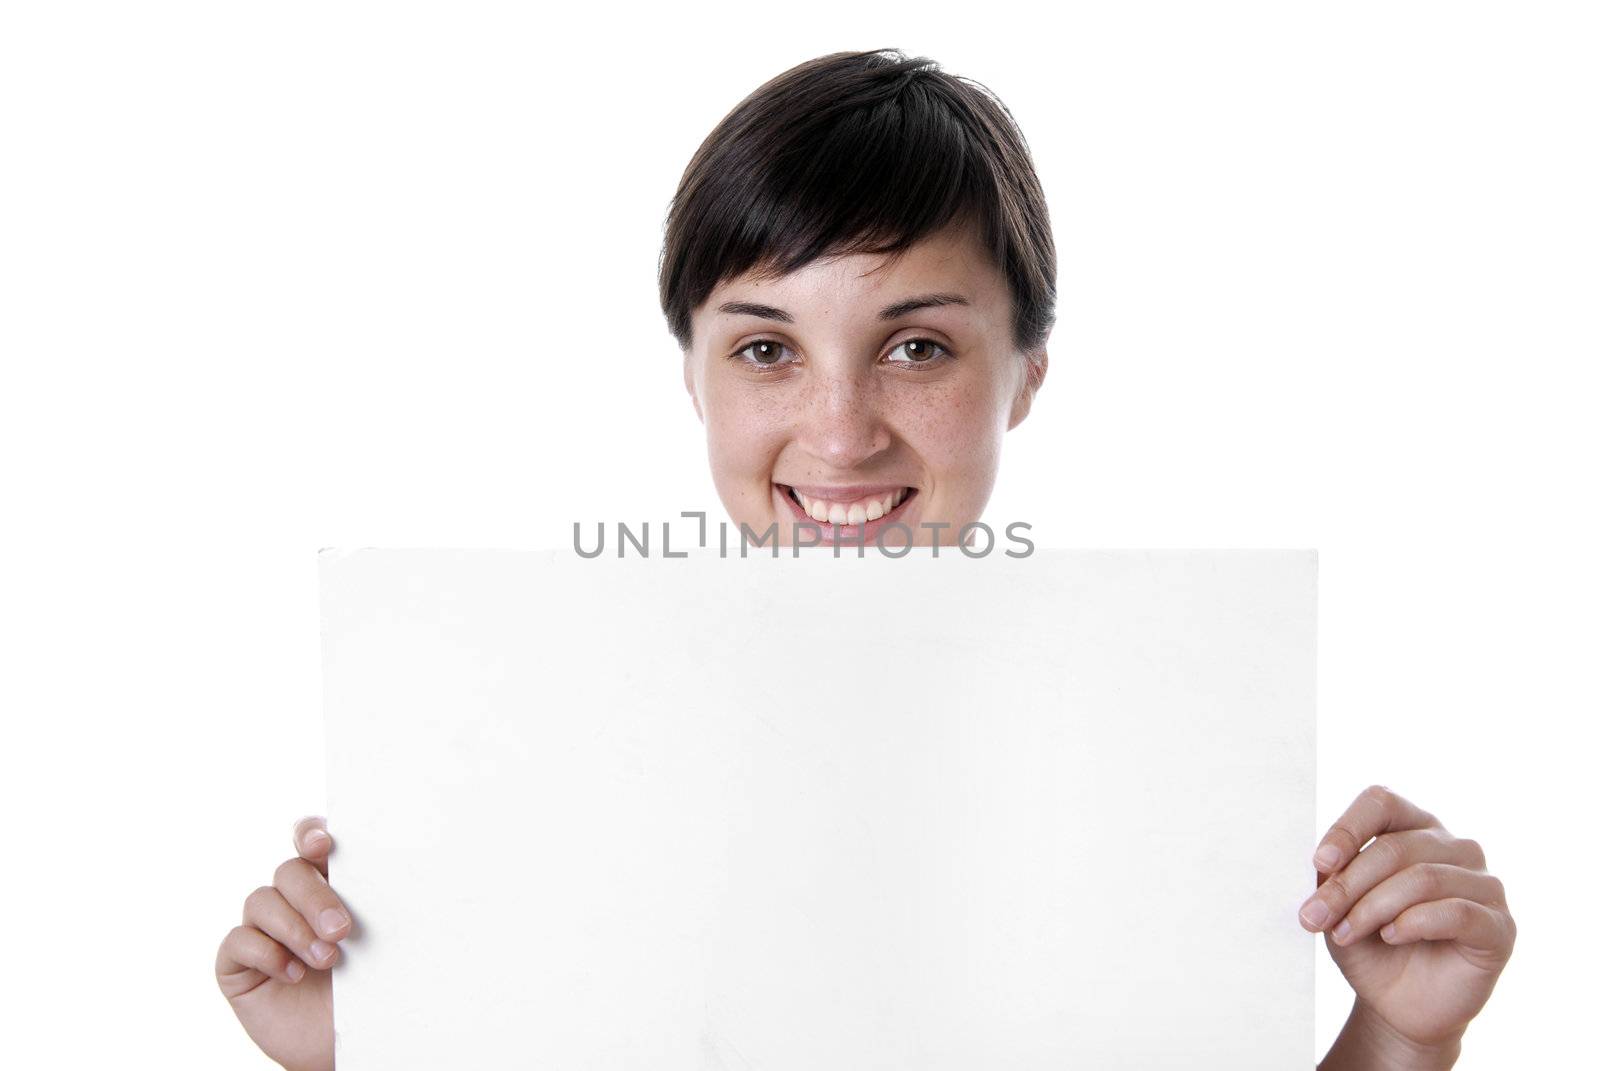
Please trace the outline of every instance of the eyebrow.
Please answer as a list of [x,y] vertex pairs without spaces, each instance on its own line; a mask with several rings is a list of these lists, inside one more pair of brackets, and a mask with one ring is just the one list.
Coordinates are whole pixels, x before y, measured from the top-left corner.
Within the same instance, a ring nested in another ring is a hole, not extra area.
[[[921,309],[946,305],[970,305],[969,299],[961,295],[949,293],[931,293],[908,298],[885,307],[877,314],[880,321],[892,320]],[[729,301],[721,304],[718,308],[719,312],[737,315],[749,315],[789,324],[795,323],[794,317],[785,310],[770,305],[740,301]]]

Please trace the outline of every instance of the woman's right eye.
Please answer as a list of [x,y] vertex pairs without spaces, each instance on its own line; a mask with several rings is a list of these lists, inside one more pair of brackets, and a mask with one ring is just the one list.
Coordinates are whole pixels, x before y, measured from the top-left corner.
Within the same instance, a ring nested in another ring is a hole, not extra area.
[[782,355],[787,349],[782,343],[767,339],[758,339],[737,351],[730,356],[758,370],[763,370],[775,367],[779,367],[783,364]]

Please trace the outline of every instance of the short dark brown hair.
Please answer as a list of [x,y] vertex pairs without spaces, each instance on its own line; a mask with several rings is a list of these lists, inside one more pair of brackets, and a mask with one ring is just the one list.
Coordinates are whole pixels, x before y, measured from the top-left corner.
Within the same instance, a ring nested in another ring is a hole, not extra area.
[[1008,284],[1013,298],[1013,343],[1025,354],[1042,348],[1055,320],[1056,278],[1055,252],[1046,205],[1027,143],[1009,110],[990,90],[971,79],[950,75],[926,58],[882,50],[832,53],[797,65],[763,84],[725,116],[692,156],[669,208],[658,276],[661,304],[671,333],[686,352],[692,345],[691,314],[721,282],[753,270],[759,277],[778,278],[821,257],[848,253],[897,254],[953,223],[971,222]]

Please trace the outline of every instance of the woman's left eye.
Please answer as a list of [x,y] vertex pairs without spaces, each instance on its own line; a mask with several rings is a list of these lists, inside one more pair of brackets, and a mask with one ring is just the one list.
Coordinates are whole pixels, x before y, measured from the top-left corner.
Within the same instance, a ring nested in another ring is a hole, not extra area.
[[[909,338],[890,351],[892,365],[930,365],[953,355],[945,347],[930,338]],[[893,355],[902,350],[906,351],[906,360],[893,360]]]
[[[951,356],[950,352],[940,344],[930,339],[922,338],[913,338],[904,341],[896,346],[891,352],[889,363],[916,364],[930,364]],[[893,359],[892,354],[905,350],[907,355],[904,359]]]

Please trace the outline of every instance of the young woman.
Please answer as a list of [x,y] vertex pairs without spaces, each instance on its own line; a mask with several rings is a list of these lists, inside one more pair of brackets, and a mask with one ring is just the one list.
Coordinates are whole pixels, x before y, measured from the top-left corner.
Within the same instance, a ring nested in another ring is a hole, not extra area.
[[[1046,344],[1055,315],[1055,256],[1046,206],[1025,141],[1005,108],[979,85],[892,50],[832,54],[797,66],[759,88],[718,125],[691,160],[671,206],[660,270],[662,308],[683,355],[684,383],[706,432],[714,485],[733,522],[788,542],[834,541],[954,545],[971,537],[992,490],[1005,432],[1023,421],[1048,369]],[[1303,927],[1318,932],[1355,992],[1352,1013],[1320,1068],[1444,1068],[1455,1063],[1466,1026],[1483,1006],[1512,950],[1516,932],[1501,882],[1487,872],[1479,844],[1449,834],[1434,815],[1376,785],[1357,797],[1310,854],[1319,882],[1299,911]],[[321,819],[305,819],[293,831],[297,854],[245,900],[244,921],[221,942],[216,979],[252,1039],[285,1068],[333,1067],[331,969],[352,921],[325,877],[332,840]]]

